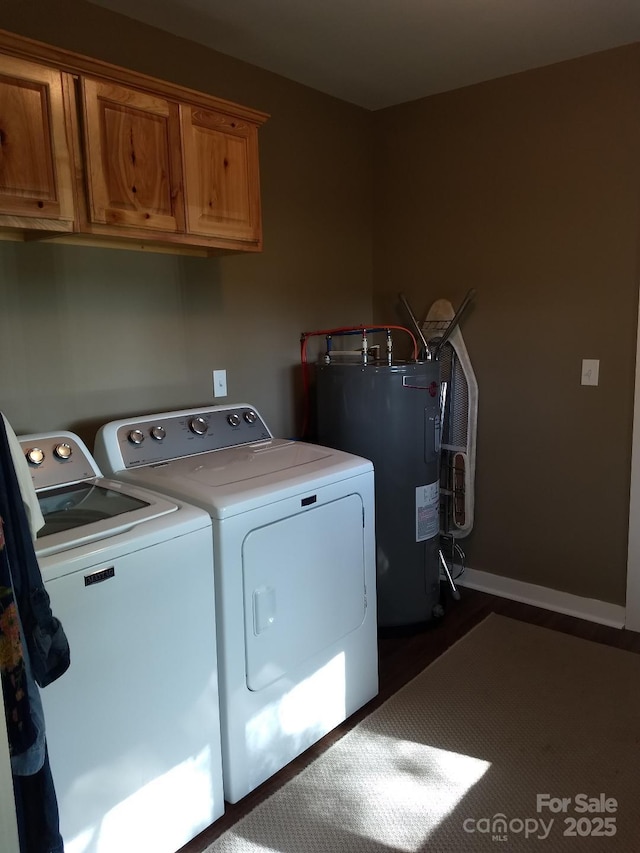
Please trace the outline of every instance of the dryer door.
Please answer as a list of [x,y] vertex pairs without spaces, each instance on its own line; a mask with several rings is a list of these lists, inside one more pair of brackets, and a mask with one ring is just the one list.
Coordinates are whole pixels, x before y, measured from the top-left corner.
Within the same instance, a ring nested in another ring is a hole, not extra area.
[[311,657],[325,650],[362,624],[366,610],[364,561],[363,504],[359,495],[353,494],[253,530],[246,537],[243,544],[243,567],[246,667],[247,685],[250,690],[259,691],[281,678]]

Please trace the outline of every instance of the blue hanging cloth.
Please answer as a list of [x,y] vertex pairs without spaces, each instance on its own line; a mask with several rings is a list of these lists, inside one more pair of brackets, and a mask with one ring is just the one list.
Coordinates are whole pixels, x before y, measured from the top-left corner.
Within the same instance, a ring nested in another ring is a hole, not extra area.
[[0,668],[8,738],[11,757],[27,751],[36,740],[36,730],[31,718],[29,698],[27,687],[27,672],[18,611],[14,596],[12,581],[4,534],[4,514],[0,508]]
[[44,586],[9,446],[4,420],[0,416],[0,667],[14,786],[21,853],[63,853],[63,842],[59,830],[57,801],[46,747],[44,719],[37,684],[44,686],[63,674],[70,662],[69,647],[61,625],[51,612],[49,597]]

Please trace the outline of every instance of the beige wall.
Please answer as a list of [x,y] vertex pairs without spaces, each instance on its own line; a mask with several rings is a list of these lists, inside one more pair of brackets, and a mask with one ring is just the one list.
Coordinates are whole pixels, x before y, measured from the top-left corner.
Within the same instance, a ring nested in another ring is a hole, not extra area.
[[[206,260],[100,249],[0,243],[0,404],[19,431],[68,427],[91,442],[98,424],[115,415],[210,403],[211,369],[227,367],[231,401],[251,401],[260,408],[278,434],[293,434],[300,420],[298,340],[301,330],[360,322],[406,322],[395,301],[402,289],[421,317],[435,298],[445,297],[457,304],[472,285],[479,294],[462,327],[480,385],[476,525],[467,543],[468,563],[475,568],[619,604],[624,602],[632,398],[637,310],[640,152],[640,44],[440,95],[372,114],[253,67],[77,0],[37,0],[0,8],[1,27],[243,103],[272,114],[260,134],[265,253]],[[580,361],[584,357],[601,359],[601,382],[598,388],[580,387]]]
[[299,387],[299,334],[306,329],[371,321],[371,113],[79,0],[50,0],[1,6],[0,27],[223,97],[269,113],[271,117],[259,133],[265,248],[263,254],[204,259],[70,246],[0,243],[0,405],[18,432],[70,427],[92,443],[97,425],[114,416],[213,403],[211,369],[228,369],[229,402],[249,401],[259,408],[277,434],[293,435],[300,420]]
[[[434,298],[445,297],[457,306],[470,286],[477,289],[477,301],[462,326],[479,385],[479,418],[475,529],[467,542],[468,563],[473,568],[619,604],[624,604],[631,432],[637,308],[640,163],[640,44],[432,97],[375,114],[374,320],[380,322],[396,311],[396,291],[404,289],[416,313],[423,318]],[[600,358],[600,386],[580,386],[581,358]]]

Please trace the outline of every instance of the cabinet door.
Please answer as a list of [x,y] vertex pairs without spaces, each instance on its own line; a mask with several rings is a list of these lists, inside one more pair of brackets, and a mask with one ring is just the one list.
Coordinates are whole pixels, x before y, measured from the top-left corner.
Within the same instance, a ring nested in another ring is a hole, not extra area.
[[261,236],[257,127],[249,122],[217,112],[183,104],[181,109],[184,152],[186,224],[187,233],[260,244]]
[[63,74],[57,70],[8,56],[0,56],[0,224],[39,229],[69,231],[73,228],[74,210],[70,153],[67,138],[63,101]]
[[180,150],[179,108],[177,104],[162,97],[104,81],[82,77],[83,129],[86,162],[88,202],[87,218],[92,223],[177,233],[184,232],[184,215]]

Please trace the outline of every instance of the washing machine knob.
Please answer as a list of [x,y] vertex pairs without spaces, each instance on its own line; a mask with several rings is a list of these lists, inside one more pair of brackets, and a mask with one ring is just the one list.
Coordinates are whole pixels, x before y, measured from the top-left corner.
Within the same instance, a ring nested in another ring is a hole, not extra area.
[[191,419],[189,423],[189,427],[192,432],[198,435],[202,435],[206,434],[208,428],[208,424],[205,418],[199,416]]
[[38,447],[34,447],[27,450],[25,455],[29,463],[36,466],[41,465],[44,460],[45,456],[44,452]]
[[166,430],[161,426],[155,426],[151,428],[150,433],[151,437],[157,441],[162,441],[166,436]]
[[237,427],[241,421],[240,415],[235,412],[228,415],[227,418],[228,423],[233,427]]
[[55,446],[53,451],[55,456],[59,459],[64,460],[68,460],[72,454],[72,450],[71,446],[67,443],[60,443]]
[[142,431],[138,429],[133,429],[135,430],[130,431],[128,435],[128,439],[132,444],[136,445],[140,445],[144,440],[144,435]]
[[257,414],[253,410],[249,410],[244,413],[244,419],[248,424],[252,424],[256,422],[257,418]]

